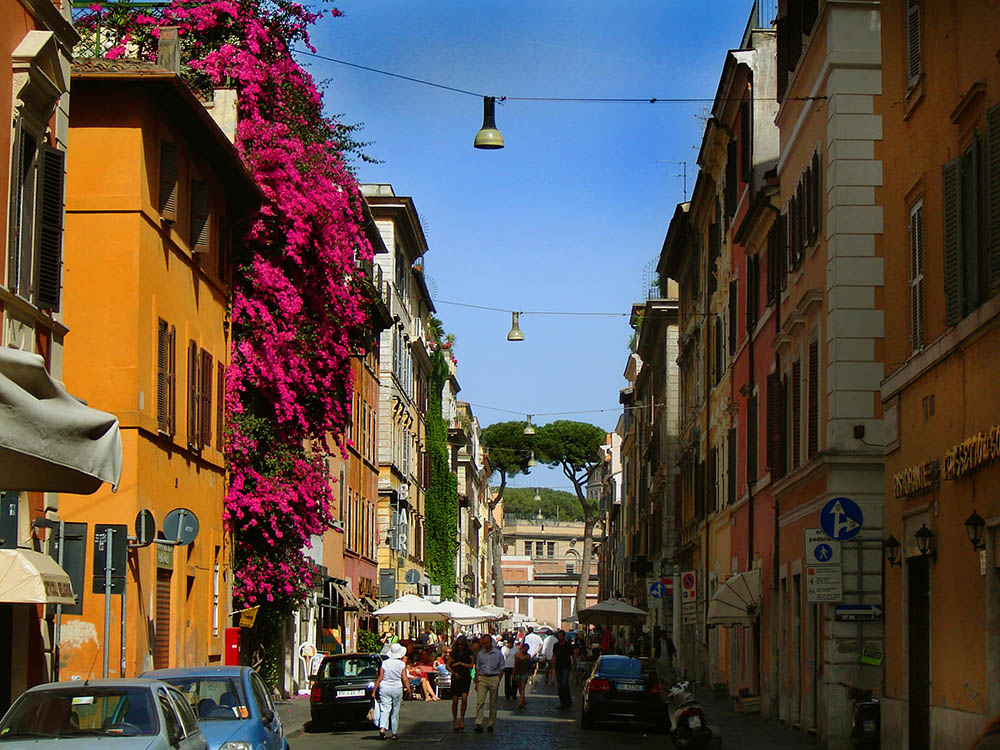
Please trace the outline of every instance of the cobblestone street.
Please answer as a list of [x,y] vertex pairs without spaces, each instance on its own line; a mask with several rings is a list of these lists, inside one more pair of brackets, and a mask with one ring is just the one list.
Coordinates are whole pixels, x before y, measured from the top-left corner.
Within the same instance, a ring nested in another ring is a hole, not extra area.
[[[603,725],[591,730],[582,730],[579,722],[580,696],[575,694],[573,708],[567,711],[559,710],[555,687],[538,684],[529,694],[527,709],[515,710],[515,701],[507,701],[501,696],[495,734],[477,734],[472,731],[475,709],[475,694],[471,694],[464,732],[456,733],[451,730],[450,701],[432,702],[404,702],[401,712],[400,742],[443,744],[458,748],[475,747],[487,744],[494,750],[554,750],[593,747],[603,750],[635,750],[637,746],[662,749],[671,747],[669,738],[646,727],[626,725]],[[728,750],[804,750],[818,747],[813,740],[759,715],[734,713],[728,703],[703,696],[710,724],[719,728],[722,734],[722,747]],[[334,744],[339,748],[372,748],[371,742],[378,740],[377,731],[367,726],[346,726],[334,729],[314,727],[306,723],[303,732],[289,741],[292,750],[326,750]],[[295,712],[308,718],[308,701],[300,699],[295,702]],[[294,735],[297,730],[289,713],[284,720],[290,733]]]

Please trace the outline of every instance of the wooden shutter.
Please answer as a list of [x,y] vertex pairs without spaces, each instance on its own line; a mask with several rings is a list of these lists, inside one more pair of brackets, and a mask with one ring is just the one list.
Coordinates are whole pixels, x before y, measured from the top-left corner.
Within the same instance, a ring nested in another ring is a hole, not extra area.
[[818,0],[802,0],[802,32],[806,35],[810,35],[814,24],[818,15]]
[[818,341],[811,341],[809,347],[808,371],[809,385],[807,425],[807,455],[810,460],[818,454],[819,404],[820,393],[819,372],[819,348]]
[[157,374],[156,391],[157,427],[160,432],[169,433],[169,325],[163,319],[159,319],[157,335]]
[[168,337],[168,368],[167,379],[168,401],[168,433],[172,436],[176,434],[176,327],[171,325]]
[[220,360],[217,364],[216,405],[216,449],[222,453],[224,450],[224,420],[225,412],[224,408],[225,396],[225,366]]
[[790,216],[787,211],[778,217],[778,237],[779,241],[778,248],[778,270],[779,290],[783,291],[787,288],[788,278],[788,266],[790,247],[788,228],[790,224]]
[[738,299],[738,280],[734,279],[729,283],[729,328],[728,333],[729,355],[732,356],[736,353],[737,339]]
[[779,222],[776,217],[769,231],[767,239],[766,254],[766,271],[767,277],[766,301],[769,306],[776,301],[779,286],[778,277],[779,252],[778,248],[780,244],[778,240],[778,232]]
[[190,244],[193,252],[207,252],[209,248],[210,232],[211,193],[207,183],[192,179],[191,187],[190,234]]
[[156,579],[155,616],[154,629],[153,658],[154,668],[169,668],[171,604],[171,571],[158,568]]
[[956,157],[942,167],[944,275],[945,307],[945,321],[947,325],[953,325],[963,318],[963,276],[961,244],[961,210],[960,167],[961,157]]
[[783,100],[787,89],[788,77],[789,39],[788,41],[789,27],[787,18],[781,17],[776,20],[776,40],[777,68],[776,73],[777,79],[776,98],[779,103]]
[[790,0],[787,5],[786,14],[789,26],[788,33],[788,69],[790,72],[795,70],[802,53],[802,0]]
[[812,189],[811,193],[813,200],[813,213],[811,225],[811,236],[810,241],[815,241],[819,239],[821,233],[822,221],[822,215],[824,207],[820,157],[818,152],[813,154],[811,175],[812,179]]
[[699,519],[703,517],[705,513],[705,462],[701,461],[697,463],[695,471],[695,482],[694,515],[695,519]]
[[158,209],[162,218],[172,221],[176,220],[178,179],[178,149],[176,144],[164,140],[160,145],[160,165],[158,203]]
[[757,395],[751,394],[747,400],[747,435],[746,458],[746,471],[748,484],[752,486],[756,479],[757,473],[758,433],[758,418]]
[[735,138],[731,138],[728,144],[727,151],[727,161],[725,171],[725,191],[724,195],[725,203],[725,212],[728,217],[734,216],[736,210],[737,198],[737,183],[738,175],[737,171],[738,163],[738,143]]
[[751,176],[752,159],[751,126],[751,113],[749,102],[745,101],[741,104],[740,111],[740,133],[739,137],[740,143],[740,179],[745,183],[749,183]]
[[779,372],[769,373],[767,380],[767,457],[769,469],[773,478],[782,478],[785,474],[785,452],[784,448],[785,420],[785,406]]
[[923,257],[922,204],[918,204],[911,209],[909,226],[910,272],[910,341],[912,350],[916,351],[922,348],[924,343],[924,291],[923,274],[924,262]]
[[912,86],[920,76],[921,71],[920,48],[920,13],[919,0],[907,0],[907,75],[908,85]]
[[200,427],[199,414],[201,402],[200,383],[200,370],[197,343],[193,340],[189,340],[187,366],[188,374],[187,411],[187,446],[194,450],[200,450]]
[[65,168],[65,152],[42,144],[39,151],[39,170],[36,191],[36,223],[37,261],[35,281],[35,303],[41,309],[58,311],[60,302]]
[[31,285],[33,234],[34,224],[31,213],[35,203],[34,195],[35,185],[35,163],[37,144],[34,135],[23,127],[22,120],[18,117],[15,138],[13,174],[11,189],[11,210],[9,244],[8,286],[13,291],[23,297],[28,298]]
[[728,491],[727,504],[731,504],[737,501],[737,432],[736,428],[730,428],[727,437],[727,479]]
[[200,350],[200,420],[199,433],[201,448],[211,447],[212,423],[212,415],[211,402],[212,398],[213,356],[205,350]]
[[792,441],[791,462],[792,468],[797,468],[801,463],[801,377],[801,361],[795,360],[792,367],[791,402],[791,437]]
[[986,184],[987,228],[988,276],[990,289],[1000,288],[1000,105],[996,105],[987,111],[986,142]]

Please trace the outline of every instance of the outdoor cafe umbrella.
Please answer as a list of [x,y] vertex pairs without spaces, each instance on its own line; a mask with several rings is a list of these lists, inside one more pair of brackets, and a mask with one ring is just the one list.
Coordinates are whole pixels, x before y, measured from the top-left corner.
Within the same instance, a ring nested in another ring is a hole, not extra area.
[[46,372],[43,358],[37,354],[3,347],[0,351],[0,488],[12,491],[44,491],[92,494],[105,482],[117,488],[122,472],[122,448],[118,422],[113,415],[89,407],[70,394]]
[[451,620],[458,624],[467,625],[477,624],[497,619],[495,615],[459,602],[447,600],[436,605],[438,610],[446,614],[447,619]]
[[616,599],[609,599],[590,607],[580,610],[576,613],[580,623],[585,624],[601,624],[609,626],[613,624],[643,624],[649,613]]
[[428,600],[412,594],[406,594],[393,602],[377,610],[372,614],[378,619],[388,621],[408,621],[412,620],[427,621],[438,621],[448,619],[447,613],[437,608],[435,604]]

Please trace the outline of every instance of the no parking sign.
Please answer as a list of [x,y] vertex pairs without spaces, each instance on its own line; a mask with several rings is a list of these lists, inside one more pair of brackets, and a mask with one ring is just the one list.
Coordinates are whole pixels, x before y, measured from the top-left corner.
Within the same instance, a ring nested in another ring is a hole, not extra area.
[[681,574],[681,592],[682,602],[693,602],[697,599],[696,578],[694,571],[689,571]]

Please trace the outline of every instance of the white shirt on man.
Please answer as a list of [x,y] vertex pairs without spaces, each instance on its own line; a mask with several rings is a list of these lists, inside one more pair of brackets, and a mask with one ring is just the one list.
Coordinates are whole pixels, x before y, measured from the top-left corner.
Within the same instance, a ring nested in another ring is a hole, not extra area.
[[553,654],[553,649],[558,639],[554,634],[550,634],[544,640],[542,649],[542,653],[546,661],[552,660]]
[[536,633],[532,632],[525,636],[524,641],[528,646],[528,653],[530,657],[534,658],[538,656],[541,651],[543,646],[543,642],[540,636]]

